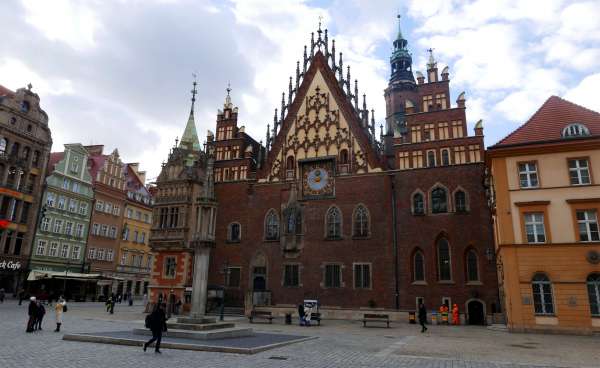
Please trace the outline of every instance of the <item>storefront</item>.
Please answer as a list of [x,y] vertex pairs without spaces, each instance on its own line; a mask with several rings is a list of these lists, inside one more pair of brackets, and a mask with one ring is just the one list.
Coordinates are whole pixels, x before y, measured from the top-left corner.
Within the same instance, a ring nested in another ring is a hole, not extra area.
[[97,290],[100,285],[110,285],[114,282],[120,280],[116,278],[95,273],[90,274],[73,272],[63,272],[39,270],[32,270],[27,279],[30,293],[43,300],[52,299],[56,299],[59,295],[63,295],[69,300],[82,301],[91,300],[93,301],[97,299]]
[[4,289],[5,293],[8,295],[16,295],[17,293],[22,287],[26,275],[25,262],[21,257],[15,256],[0,256],[0,288]]

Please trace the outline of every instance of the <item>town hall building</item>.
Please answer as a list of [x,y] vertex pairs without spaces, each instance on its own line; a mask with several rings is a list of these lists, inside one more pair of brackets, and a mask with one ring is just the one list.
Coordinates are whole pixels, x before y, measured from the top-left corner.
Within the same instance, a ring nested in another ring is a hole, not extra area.
[[[274,308],[292,307],[307,299],[318,300],[321,312],[380,308],[413,311],[422,300],[430,311],[444,304],[457,304],[469,323],[481,324],[500,309],[490,211],[486,194],[483,131],[480,121],[471,136],[467,130],[465,93],[460,93],[455,103],[451,103],[448,66],[439,72],[431,49],[425,74],[413,70],[412,57],[399,27],[394,44],[389,85],[384,92],[386,103],[385,124],[377,138],[375,112],[367,108],[366,95],[360,96],[357,80],[352,81],[350,67],[344,64],[342,53],[336,53],[335,43],[320,26],[300,60],[265,135],[264,143],[248,135],[237,119],[244,112],[235,107],[228,88],[224,105],[217,115],[215,134],[209,131],[205,148],[200,146],[193,115],[194,88],[190,116],[182,139],[173,147],[157,181],[150,245],[156,254],[150,285],[151,302],[181,300],[189,310],[195,238],[204,215],[217,222],[210,240],[209,288],[223,294],[226,306]],[[214,186],[215,203],[207,207],[201,193]]]

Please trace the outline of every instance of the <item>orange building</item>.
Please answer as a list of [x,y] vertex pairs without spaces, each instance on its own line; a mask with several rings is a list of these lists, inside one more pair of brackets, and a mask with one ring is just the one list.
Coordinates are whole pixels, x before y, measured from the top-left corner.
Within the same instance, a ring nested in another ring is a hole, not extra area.
[[600,234],[598,224],[598,213],[600,209],[600,176],[593,175],[600,173],[600,114],[552,95],[526,123],[489,149],[487,156],[492,178],[495,238],[501,295],[504,303],[509,331],[547,331],[589,334],[600,331]]

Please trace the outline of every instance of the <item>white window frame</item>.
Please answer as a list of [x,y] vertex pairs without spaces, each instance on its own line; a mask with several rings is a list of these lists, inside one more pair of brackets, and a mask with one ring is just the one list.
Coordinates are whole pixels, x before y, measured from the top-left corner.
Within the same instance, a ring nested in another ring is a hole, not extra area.
[[48,232],[50,228],[50,226],[51,218],[47,217],[44,217],[42,220],[40,227],[42,231]]
[[71,253],[71,259],[76,260],[78,260],[80,257],[81,250],[81,246],[79,245],[73,245]]
[[[542,244],[547,242],[547,237],[545,229],[544,216],[544,212],[528,212],[523,214],[524,218],[525,232],[525,238],[527,243],[534,244]],[[534,241],[529,240],[529,236],[528,226],[533,230]],[[539,226],[541,226],[542,231],[539,233]],[[540,240],[540,236],[543,236],[543,240]],[[540,216],[540,218],[537,217]]]
[[[537,162],[531,161],[529,162],[522,162],[518,163],[519,178],[519,182],[520,188],[539,188],[539,176],[538,171]],[[525,184],[527,185],[523,185],[522,176],[526,177]],[[532,178],[535,176],[535,184],[534,186]],[[525,165],[522,169],[521,165]]]
[[56,219],[54,220],[53,231],[55,233],[61,233],[62,231],[62,225],[63,221],[60,219]]
[[[572,159],[568,159],[569,179],[571,185],[576,186],[587,185],[591,184],[591,178],[590,173],[589,162],[587,158],[574,158]],[[575,174],[575,177],[577,180],[576,184],[572,182],[573,177],[572,174]],[[583,182],[583,178],[587,177],[587,182]],[[585,162],[585,166],[581,166],[581,162]],[[575,163],[575,167],[571,167],[571,163]],[[584,171],[588,175],[582,175]]]
[[36,250],[36,255],[39,256],[44,256],[46,252],[47,241],[43,240],[38,240],[38,244]]
[[[582,242],[596,242],[600,241],[600,235],[598,223],[598,218],[596,210],[576,210],[576,217],[578,225],[579,239]],[[580,220],[578,215],[582,213],[584,218]],[[587,238],[585,241],[581,236],[585,234]],[[586,232],[582,233],[582,225],[585,231]],[[591,229],[595,226],[595,230]]]
[[68,190],[70,186],[70,180],[66,178],[64,178],[63,181],[62,188],[66,190]]
[[97,202],[96,200],[95,207],[96,211],[103,211],[104,206],[104,202],[99,200]]
[[69,202],[69,211],[73,213],[77,212],[77,201],[73,199],[70,199]]
[[95,259],[96,257],[96,248],[92,248],[94,247],[88,249],[88,259]]
[[[326,288],[333,288],[338,289],[343,287],[344,286],[342,272],[343,274],[343,268],[342,264],[336,263],[325,263],[323,267],[323,286]],[[327,282],[327,268],[330,267],[338,267],[339,269],[338,285],[328,285]]]
[[50,245],[48,253],[48,256],[55,257],[59,256],[58,255],[58,249],[59,243],[57,242],[51,242]]
[[48,192],[46,198],[46,204],[51,207],[54,207],[56,198],[56,194],[52,192]]
[[65,209],[66,201],[66,197],[62,196],[59,196],[57,203],[57,208],[63,210]]
[[79,205],[79,214],[84,215],[88,214],[87,213],[87,207],[88,207],[87,203],[80,202]]
[[65,234],[68,235],[72,235],[73,231],[73,222],[68,221],[66,222],[65,223]]
[[68,259],[69,258],[69,254],[70,248],[69,244],[62,244],[60,250],[60,258]]
[[111,262],[113,261],[114,257],[114,253],[113,249],[107,249],[106,252],[106,256],[105,260]]
[[80,238],[83,238],[84,229],[84,225],[81,223],[77,223],[76,226],[75,235]]

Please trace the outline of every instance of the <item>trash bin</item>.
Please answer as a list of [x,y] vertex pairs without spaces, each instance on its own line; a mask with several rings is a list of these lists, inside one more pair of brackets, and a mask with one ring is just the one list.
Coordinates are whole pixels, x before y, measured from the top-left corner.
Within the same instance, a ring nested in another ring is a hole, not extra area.
[[292,321],[292,314],[290,313],[286,313],[285,316],[285,324],[287,325],[291,325]]
[[412,324],[416,324],[416,312],[409,312],[409,323]]

